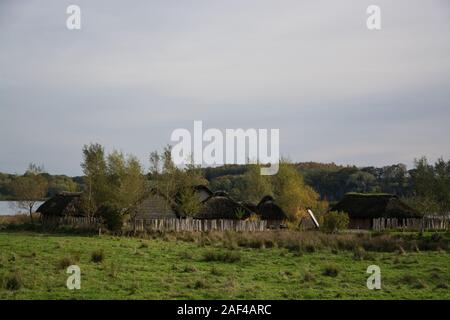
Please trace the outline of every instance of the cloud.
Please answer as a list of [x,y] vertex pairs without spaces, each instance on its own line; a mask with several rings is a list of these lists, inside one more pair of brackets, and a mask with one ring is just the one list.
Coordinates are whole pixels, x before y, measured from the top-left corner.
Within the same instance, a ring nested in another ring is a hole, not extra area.
[[295,160],[310,160],[379,165],[402,161],[410,164],[416,155],[450,156],[448,144],[450,112],[448,107],[450,80],[449,4],[445,1],[377,1],[382,9],[382,31],[370,32],[365,27],[367,1],[354,0],[340,1],[204,1],[134,1],[132,5],[117,1],[77,1],[82,10],[82,31],[68,31],[65,27],[65,8],[74,1],[47,1],[43,4],[12,1],[2,2],[0,24],[0,116],[0,171],[22,171],[28,161],[41,161],[49,171],[79,174],[81,144],[95,141],[137,154],[145,161],[149,152],[169,142],[171,130],[181,127],[191,128],[194,120],[203,120],[206,126],[221,128],[280,128],[282,152]]

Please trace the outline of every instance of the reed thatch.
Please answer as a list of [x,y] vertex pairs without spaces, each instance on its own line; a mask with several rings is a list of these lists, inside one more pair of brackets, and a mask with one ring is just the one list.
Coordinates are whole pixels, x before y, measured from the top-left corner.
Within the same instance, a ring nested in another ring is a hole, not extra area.
[[258,205],[254,203],[249,201],[243,200],[245,201],[240,201],[239,204],[243,206],[252,212],[252,213],[257,214],[258,214],[257,206]]
[[196,218],[203,219],[247,219],[251,214],[253,212],[246,207],[230,198],[226,193],[221,192],[217,192],[205,201],[200,211],[196,216]]
[[36,211],[40,213],[44,217],[58,217],[69,216],[82,217],[87,215],[83,209],[81,205],[81,193],[61,192],[44,202]]
[[196,185],[198,186],[194,186],[194,189],[199,198],[200,202],[202,202],[202,203],[209,199],[209,198],[213,196],[213,193],[207,186],[203,185]]
[[287,219],[287,215],[285,213],[282,209],[282,208],[277,205],[273,197],[269,196],[264,196],[257,206],[257,212],[261,217],[261,219],[266,220],[279,220],[281,221]]
[[173,204],[163,195],[154,190],[146,196],[139,202],[136,205],[131,211],[131,216],[137,219],[141,219],[146,220],[151,219],[172,218],[176,218],[177,216],[175,212]]
[[371,194],[351,193],[347,193],[342,200],[331,208],[332,211],[340,211],[348,213],[350,219],[383,218],[416,218],[420,217],[420,214],[401,200],[396,195],[388,194]]

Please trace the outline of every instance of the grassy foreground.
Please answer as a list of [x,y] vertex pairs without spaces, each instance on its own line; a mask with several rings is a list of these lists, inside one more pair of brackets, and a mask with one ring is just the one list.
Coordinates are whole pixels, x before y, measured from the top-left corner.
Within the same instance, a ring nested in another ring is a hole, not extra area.
[[[323,249],[297,252],[283,248],[245,248],[239,247],[230,249],[197,243],[163,238],[146,240],[134,238],[103,236],[79,236],[0,232],[0,299],[450,299],[450,254],[444,251],[398,252],[373,252],[359,256],[352,251]],[[81,267],[81,290],[68,290],[66,286],[66,267],[72,263]],[[375,264],[381,267],[382,290],[370,290],[366,288],[367,266]]]

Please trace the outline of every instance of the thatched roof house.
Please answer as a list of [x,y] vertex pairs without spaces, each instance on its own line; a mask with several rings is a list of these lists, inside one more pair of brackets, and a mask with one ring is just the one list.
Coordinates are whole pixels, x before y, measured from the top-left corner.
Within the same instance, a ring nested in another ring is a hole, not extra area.
[[194,187],[194,189],[199,198],[200,202],[204,202],[208,199],[213,196],[213,192],[207,187],[204,185],[198,185]]
[[285,212],[276,203],[273,197],[268,195],[263,197],[257,206],[257,212],[262,220],[267,220],[267,224],[269,228],[279,228],[284,226],[283,221],[287,220],[287,216]]
[[[147,220],[152,219],[175,218],[185,216],[183,212],[177,212],[177,206],[178,196],[176,196],[172,199],[170,199],[159,190],[154,188],[139,202],[136,205],[131,211],[131,217],[135,219],[140,219]],[[198,185],[193,187],[193,188],[201,203],[205,202],[213,196],[213,192],[203,185]]]
[[264,196],[261,200],[257,206],[257,211],[263,220],[275,220],[282,221],[288,218],[287,217],[287,216],[280,206],[278,206],[275,202],[274,198],[270,196]]
[[216,192],[204,202],[202,207],[200,211],[196,216],[196,218],[203,219],[246,219],[251,215],[252,211],[245,206],[231,199],[224,191],[220,191]]
[[350,220],[349,228],[366,229],[370,229],[372,226],[373,218],[397,218],[401,219],[406,218],[416,218],[420,217],[420,214],[401,200],[396,196],[391,194],[371,194],[347,193],[342,200],[331,208],[332,211],[340,211],[348,213]]
[[256,214],[258,214],[257,204],[253,203],[249,201],[243,200],[245,201],[240,201],[239,204],[245,207],[253,213]]
[[54,196],[43,203],[39,207],[36,211],[40,213],[42,217],[54,217],[73,216],[78,217],[87,216],[81,205],[81,193],[62,192]]
[[173,204],[164,196],[161,194],[153,191],[136,204],[136,206],[131,210],[130,215],[135,219],[141,219],[146,220],[151,219],[172,218],[176,218],[177,216],[175,212]]

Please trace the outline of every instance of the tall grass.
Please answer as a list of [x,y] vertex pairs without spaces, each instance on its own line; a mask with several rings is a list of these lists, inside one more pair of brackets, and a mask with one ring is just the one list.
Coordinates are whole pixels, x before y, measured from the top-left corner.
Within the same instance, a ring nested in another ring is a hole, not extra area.
[[238,247],[260,249],[276,247],[283,248],[295,253],[312,253],[318,250],[328,249],[334,252],[341,250],[350,251],[355,254],[355,259],[366,259],[370,258],[366,251],[379,252],[397,252],[438,251],[442,250],[450,252],[450,236],[418,237],[414,238],[385,233],[349,234],[326,234],[321,232],[309,231],[302,232],[287,230],[274,231],[246,233],[241,232],[174,233],[170,236],[178,240],[191,242],[195,242],[203,246],[220,246],[232,250]]

